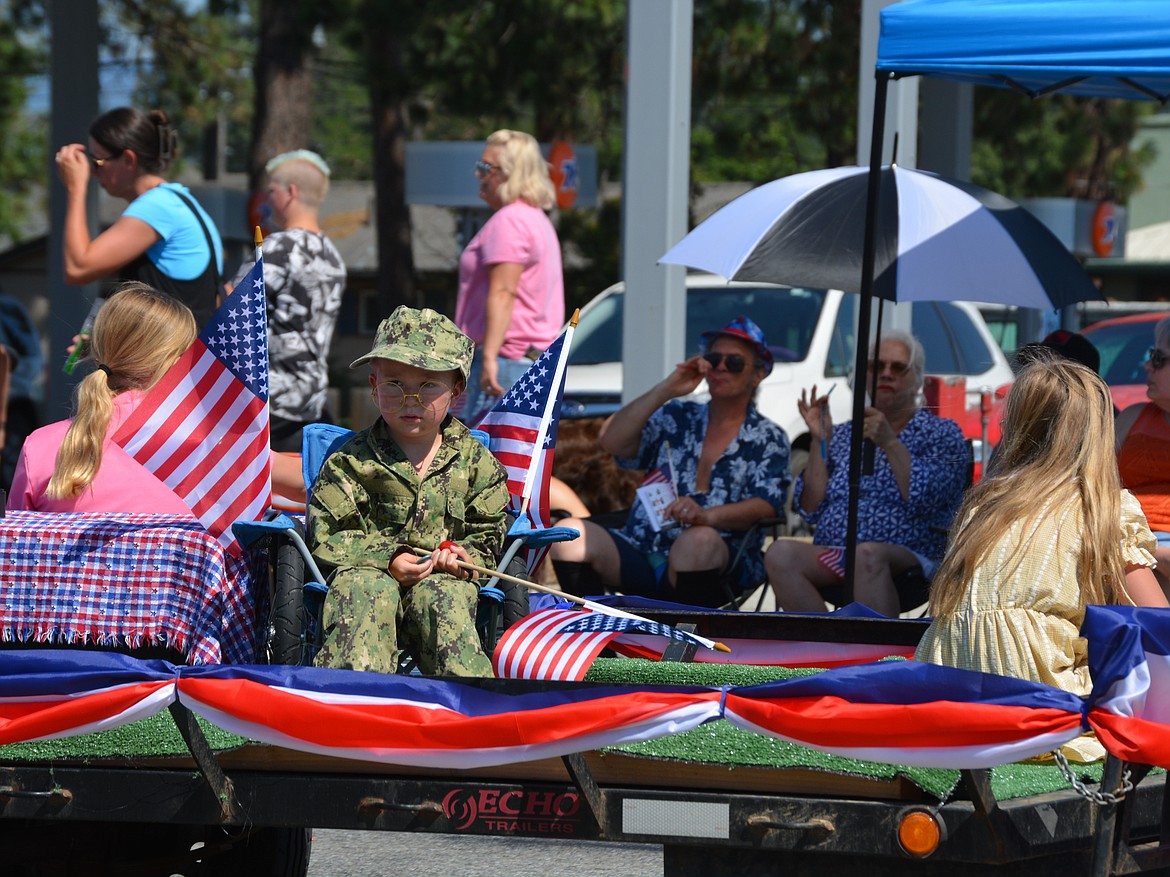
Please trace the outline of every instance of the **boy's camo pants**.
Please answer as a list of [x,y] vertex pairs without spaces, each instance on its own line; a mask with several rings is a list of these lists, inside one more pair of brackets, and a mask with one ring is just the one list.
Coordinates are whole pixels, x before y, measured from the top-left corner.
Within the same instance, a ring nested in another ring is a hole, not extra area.
[[370,568],[340,569],[329,584],[330,589],[323,608],[324,643],[316,659],[315,666],[396,673],[403,648],[414,658],[423,674],[492,677],[491,663],[484,653],[474,625],[479,585],[444,574],[433,574],[409,588],[403,588],[388,572]]

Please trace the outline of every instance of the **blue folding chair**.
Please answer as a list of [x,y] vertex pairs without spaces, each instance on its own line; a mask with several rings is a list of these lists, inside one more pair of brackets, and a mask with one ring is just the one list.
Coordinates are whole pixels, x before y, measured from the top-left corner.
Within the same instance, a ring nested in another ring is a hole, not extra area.
[[[265,633],[265,651],[270,663],[310,665],[322,642],[321,609],[329,589],[304,540],[304,524],[299,520],[281,512],[268,520],[235,522],[233,533],[244,548],[263,538],[269,538],[274,547],[274,577],[268,623]],[[528,590],[522,585],[493,576],[480,588],[476,623],[485,651],[491,655],[500,632],[528,613]],[[496,569],[517,578],[525,577],[527,567],[519,551],[526,547],[542,547],[553,542],[578,538],[579,530],[563,527],[535,529],[525,519],[518,519],[509,528],[506,551]],[[354,435],[352,430],[318,422],[303,428],[302,473],[309,495],[326,459]],[[489,438],[485,432],[473,430],[473,434],[487,447]]]

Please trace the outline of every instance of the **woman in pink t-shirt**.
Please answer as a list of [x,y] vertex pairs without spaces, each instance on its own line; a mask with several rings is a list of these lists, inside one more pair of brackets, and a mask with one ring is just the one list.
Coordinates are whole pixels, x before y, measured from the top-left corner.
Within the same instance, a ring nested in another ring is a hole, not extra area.
[[461,254],[459,266],[459,291],[454,322],[476,343],[476,352],[459,416],[469,421],[491,401],[485,398],[500,396],[557,337],[565,320],[563,276],[560,245],[554,227],[545,212],[555,204],[555,191],[537,141],[529,134],[502,129],[489,136],[475,170],[480,186],[479,195],[494,212]]

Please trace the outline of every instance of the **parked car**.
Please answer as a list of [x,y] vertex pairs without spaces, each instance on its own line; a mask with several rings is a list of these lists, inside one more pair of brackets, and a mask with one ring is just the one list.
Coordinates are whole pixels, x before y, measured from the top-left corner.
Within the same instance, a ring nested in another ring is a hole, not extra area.
[[[835,423],[852,419],[852,403],[848,385],[853,365],[857,297],[840,291],[761,284],[729,283],[714,275],[696,273],[687,276],[686,353],[697,351],[699,334],[745,313],[761,326],[777,361],[772,373],[759,387],[758,409],[785,429],[797,449],[808,449],[809,438],[796,406],[800,391],[815,384],[821,392],[836,384],[846,385],[834,392],[829,402]],[[1013,381],[1013,371],[975,306],[965,302],[914,302],[912,306],[911,329],[925,346],[927,374],[966,378],[967,412],[961,424],[967,437],[981,442],[984,428],[980,405],[982,392],[991,391],[995,409],[987,414],[988,441],[998,442],[1002,390]],[[625,285],[618,283],[601,292],[582,309],[570,354],[563,410],[566,417],[612,414],[620,405],[622,382],[622,326]],[[705,398],[705,383],[695,393]]]
[[1115,406],[1120,410],[1148,399],[1146,393],[1147,377],[1143,367],[1149,350],[1154,344],[1154,328],[1159,320],[1170,316],[1170,310],[1103,320],[1085,328],[1082,333],[1097,347],[1101,358],[1100,373],[1110,387]]

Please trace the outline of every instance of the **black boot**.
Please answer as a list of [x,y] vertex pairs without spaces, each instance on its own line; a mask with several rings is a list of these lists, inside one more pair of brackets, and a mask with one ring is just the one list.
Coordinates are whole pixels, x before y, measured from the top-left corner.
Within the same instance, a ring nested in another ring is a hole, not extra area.
[[717,608],[729,602],[729,596],[725,593],[721,580],[722,569],[717,568],[706,570],[676,572],[676,583],[673,596],[666,596],[670,600],[689,605],[708,608]]
[[560,588],[566,593],[576,596],[601,595],[605,593],[605,588],[590,564],[579,562],[552,560],[553,566]]

